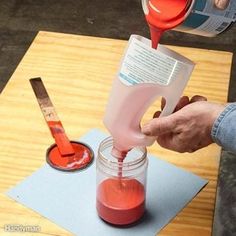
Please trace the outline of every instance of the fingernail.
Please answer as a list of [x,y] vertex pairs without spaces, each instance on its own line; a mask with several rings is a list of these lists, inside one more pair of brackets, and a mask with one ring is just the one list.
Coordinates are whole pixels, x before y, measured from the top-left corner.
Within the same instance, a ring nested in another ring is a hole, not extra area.
[[147,134],[145,135],[150,135],[151,133],[151,132],[150,128],[148,124],[147,124],[143,126],[142,129],[142,133]]

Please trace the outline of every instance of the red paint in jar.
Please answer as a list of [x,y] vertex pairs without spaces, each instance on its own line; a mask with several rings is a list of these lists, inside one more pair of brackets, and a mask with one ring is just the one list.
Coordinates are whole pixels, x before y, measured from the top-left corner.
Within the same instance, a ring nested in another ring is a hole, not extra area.
[[113,141],[113,137],[108,137],[99,144],[97,163],[96,161],[97,182],[96,205],[98,214],[104,221],[119,226],[124,225],[128,225],[137,221],[142,217],[145,211],[146,183],[148,161],[146,156],[147,152],[146,147],[136,147],[127,152],[114,152]]
[[135,179],[115,178],[108,178],[101,183],[98,187],[97,192],[97,210],[100,217],[107,222],[112,224],[119,225],[125,225],[133,223],[138,220],[142,217],[145,211],[145,190],[143,185],[139,181]]

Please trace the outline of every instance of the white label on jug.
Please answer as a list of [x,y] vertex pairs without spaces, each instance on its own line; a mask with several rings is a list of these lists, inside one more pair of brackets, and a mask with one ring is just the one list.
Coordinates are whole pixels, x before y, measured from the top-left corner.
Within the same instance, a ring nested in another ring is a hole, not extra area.
[[158,51],[145,44],[134,38],[133,38],[129,45],[123,60],[119,73],[119,77],[122,82],[127,85],[133,85],[143,83],[157,83],[161,85],[168,85],[178,74],[180,70],[181,63],[173,58]]

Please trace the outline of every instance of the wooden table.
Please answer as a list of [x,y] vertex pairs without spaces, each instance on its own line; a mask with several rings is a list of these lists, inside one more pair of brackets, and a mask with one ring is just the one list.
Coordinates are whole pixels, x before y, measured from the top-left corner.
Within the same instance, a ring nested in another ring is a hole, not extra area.
[[[17,68],[5,89],[0,96],[0,217],[0,235],[13,235],[4,231],[4,224],[37,225],[41,227],[41,232],[36,235],[71,235],[71,234],[38,214],[5,196],[3,192],[15,185],[40,167],[45,163],[45,151],[53,142],[28,80],[33,77],[42,77],[45,85],[68,134],[71,139],[78,138],[92,128],[97,127],[105,131],[102,120],[112,82],[127,41],[45,32],[40,31]],[[159,157],[209,180],[209,184],[191,201],[186,208],[182,211],[161,231],[160,235],[190,236],[197,235],[211,235],[220,153],[220,148],[214,144],[192,154],[181,154],[163,149],[157,145],[150,146],[149,151]],[[198,94],[208,97],[209,100],[222,103],[226,101],[229,79],[232,55],[226,52],[213,51],[189,48],[170,47],[197,63],[191,79],[184,93],[190,96]],[[152,117],[153,112],[159,108],[159,100],[148,111],[143,121],[145,122]]]

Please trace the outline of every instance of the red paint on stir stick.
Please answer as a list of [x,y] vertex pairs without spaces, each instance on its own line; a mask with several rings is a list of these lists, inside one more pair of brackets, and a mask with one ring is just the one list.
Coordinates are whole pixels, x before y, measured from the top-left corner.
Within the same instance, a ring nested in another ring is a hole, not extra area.
[[105,180],[98,186],[97,199],[97,210],[101,218],[108,222],[112,224],[119,225],[125,225],[130,224],[136,221],[141,218],[144,213],[145,209],[145,191],[144,187],[140,182],[135,179],[130,179],[120,178],[114,179],[110,178]]
[[53,137],[54,138],[60,152],[61,156],[75,155],[75,152],[72,145],[69,140],[65,133],[65,131],[62,125],[61,121],[47,121],[49,128]]
[[65,131],[59,118],[51,101],[44,85],[41,79],[42,78],[35,78],[30,80],[31,85],[33,89],[46,122],[47,122],[48,126],[62,156],[72,155],[75,154],[75,153],[71,144],[65,133]]

